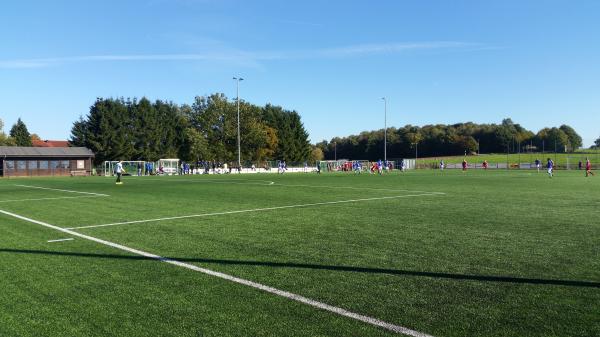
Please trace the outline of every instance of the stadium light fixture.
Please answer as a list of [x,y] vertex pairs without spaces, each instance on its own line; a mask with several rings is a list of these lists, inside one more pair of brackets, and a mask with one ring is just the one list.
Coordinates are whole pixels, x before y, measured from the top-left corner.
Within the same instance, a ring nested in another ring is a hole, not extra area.
[[387,101],[386,97],[382,97],[382,99],[384,102],[384,162],[387,162]]
[[238,169],[242,170],[241,169],[241,152],[240,131],[240,112],[239,91],[239,85],[240,81],[243,81],[244,79],[240,77],[233,77],[233,80],[235,80],[237,84],[237,100],[236,98],[237,104],[237,136],[238,158]]

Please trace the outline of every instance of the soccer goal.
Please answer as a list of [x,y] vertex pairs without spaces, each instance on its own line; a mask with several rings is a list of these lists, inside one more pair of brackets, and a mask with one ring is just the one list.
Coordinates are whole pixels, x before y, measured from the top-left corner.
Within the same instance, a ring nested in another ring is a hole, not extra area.
[[172,175],[177,175],[179,171],[178,169],[180,160],[178,159],[159,159],[156,166],[158,175],[159,174]]
[[[144,161],[122,161],[122,165],[126,175],[145,175],[146,162]],[[120,161],[104,161],[104,176],[112,176],[116,174],[115,169],[116,171],[116,164]]]
[[357,167],[354,165],[358,165],[358,169],[361,171],[367,172],[370,168],[370,162],[367,160],[355,160],[353,161],[352,162],[352,171],[355,172]]
[[416,169],[416,160],[414,159],[403,159],[397,162],[397,168],[403,170]]
[[337,171],[342,167],[343,163],[347,162],[347,160],[342,160],[336,161],[329,160],[325,161],[319,161],[317,164],[322,172],[326,172]]

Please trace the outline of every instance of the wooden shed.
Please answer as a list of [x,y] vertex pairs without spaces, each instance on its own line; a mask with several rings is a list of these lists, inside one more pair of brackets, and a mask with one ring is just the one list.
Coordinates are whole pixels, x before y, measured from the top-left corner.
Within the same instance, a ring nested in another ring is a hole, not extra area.
[[89,149],[82,147],[26,147],[0,146],[0,176],[7,177],[40,176],[58,176],[81,175],[90,175],[92,171],[92,162],[95,154]]

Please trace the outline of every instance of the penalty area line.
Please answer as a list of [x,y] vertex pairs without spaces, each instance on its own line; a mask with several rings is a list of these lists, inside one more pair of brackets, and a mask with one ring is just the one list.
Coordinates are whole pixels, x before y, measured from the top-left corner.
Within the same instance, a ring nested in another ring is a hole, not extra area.
[[433,336],[401,326],[392,324],[378,319],[353,312],[299,295],[252,281],[240,278],[220,272],[215,271],[173,259],[163,257],[155,254],[132,248],[123,245],[87,235],[79,233],[69,229],[63,228],[6,211],[0,209],[0,213],[15,218],[59,231],[74,236],[137,255],[184,268],[253,288],[311,306],[323,310],[385,329],[389,331],[414,337],[433,337]]
[[168,217],[150,219],[127,221],[104,224],[80,226],[67,228],[72,230],[77,229],[85,229],[114,226],[135,224],[173,220],[205,217],[234,214],[256,212],[269,211],[285,209],[310,207],[348,203],[393,199],[427,196],[438,196],[443,194],[430,192],[432,193],[414,194],[395,196],[379,197],[356,199],[323,202],[302,204],[250,209],[198,214]]
[[50,188],[37,186],[25,185],[21,185],[17,184],[13,186],[15,186],[27,188],[38,189],[56,191],[64,192],[69,193],[82,194],[100,196],[108,197],[110,195],[105,194],[89,192],[76,191],[72,190],[60,189]]
[[0,203],[20,202],[37,201],[51,200],[70,199],[88,198],[97,197],[104,197],[104,195],[83,195],[85,196],[69,197],[55,197],[39,198],[21,199],[1,200],[0,199]]

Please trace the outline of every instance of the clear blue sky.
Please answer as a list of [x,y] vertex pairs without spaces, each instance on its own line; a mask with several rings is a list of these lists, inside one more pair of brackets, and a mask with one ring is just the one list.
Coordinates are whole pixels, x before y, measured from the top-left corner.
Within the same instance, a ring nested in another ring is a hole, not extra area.
[[241,98],[256,104],[272,103],[300,112],[313,142],[383,127],[383,96],[388,97],[388,126],[461,122],[498,123],[506,116],[534,131],[546,126],[571,125],[583,136],[585,145],[590,145],[600,134],[600,1],[399,1],[312,1],[159,0],[45,1],[3,1],[0,19],[0,117],[5,123],[5,132],[21,116],[31,131],[46,139],[67,139],[73,121],[86,114],[96,97],[146,97],[190,104],[194,96],[222,92],[231,97],[235,97],[234,75],[242,76]]

